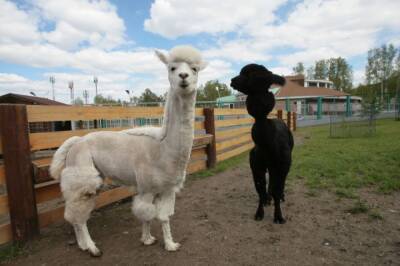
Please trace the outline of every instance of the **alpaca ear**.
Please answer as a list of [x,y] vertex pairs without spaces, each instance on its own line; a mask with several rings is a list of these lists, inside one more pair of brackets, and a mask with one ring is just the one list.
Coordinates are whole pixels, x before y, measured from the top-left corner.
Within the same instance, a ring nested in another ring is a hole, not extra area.
[[167,56],[160,51],[156,50],[155,51],[156,56],[161,60],[159,61],[161,61],[166,65],[168,64],[168,60]]
[[199,63],[199,70],[203,70],[204,69],[208,66],[208,62],[204,61],[201,61],[200,65]]
[[276,84],[279,85],[284,86],[286,82],[285,78],[281,76],[273,74],[272,77],[272,84]]

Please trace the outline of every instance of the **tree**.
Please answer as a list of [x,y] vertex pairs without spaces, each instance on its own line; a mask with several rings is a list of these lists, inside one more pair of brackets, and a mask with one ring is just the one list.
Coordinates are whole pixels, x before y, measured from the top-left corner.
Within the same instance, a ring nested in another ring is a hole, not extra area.
[[391,44],[388,45],[384,44],[379,48],[375,48],[368,51],[368,54],[366,70],[366,79],[368,84],[380,84],[381,94],[381,100],[383,100],[383,96],[384,92],[388,92],[387,87],[387,81],[389,77],[393,74],[394,70],[394,61],[397,51],[397,49]]
[[159,96],[153,92],[148,88],[145,89],[145,90],[139,98],[139,103],[156,103],[164,101],[163,97],[161,96]]
[[327,79],[328,75],[328,65],[329,61],[323,59],[315,62],[314,73],[314,79],[320,79],[322,80]]
[[298,62],[296,66],[292,68],[294,69],[293,70],[294,74],[299,75],[304,75],[305,73],[305,68],[303,63],[302,62]]
[[232,95],[232,92],[225,83],[221,83],[217,80],[210,80],[212,81],[207,81],[204,86],[201,86],[197,93],[197,101],[216,101],[217,98]]
[[97,105],[122,105],[121,100],[116,100],[114,99],[110,96],[105,97],[100,94],[98,94],[94,99],[94,103]]
[[307,72],[306,77],[308,79],[314,79],[314,75],[315,71],[314,67],[310,66],[311,67],[307,68]]
[[83,105],[84,104],[83,100],[79,97],[78,97],[74,99],[73,104],[74,105]]
[[332,58],[328,60],[328,65],[327,78],[331,81],[333,82],[334,86],[337,90],[348,92],[350,92],[352,88],[353,74],[352,68],[351,67],[344,58],[340,57],[336,58]]

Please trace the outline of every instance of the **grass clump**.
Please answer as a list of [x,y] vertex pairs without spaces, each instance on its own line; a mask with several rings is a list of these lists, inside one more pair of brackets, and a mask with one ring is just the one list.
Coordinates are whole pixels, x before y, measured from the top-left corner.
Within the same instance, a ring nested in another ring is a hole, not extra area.
[[347,213],[348,212],[352,214],[356,214],[367,213],[369,210],[369,208],[367,204],[361,201],[356,201],[354,205],[354,206],[349,209],[347,209]]
[[22,244],[17,242],[17,243],[10,244],[6,245],[1,248],[0,249],[0,263],[5,262],[17,257],[18,256],[24,254],[25,251],[23,246]]
[[329,138],[329,126],[322,126],[301,128],[295,133],[300,137],[304,137],[304,144],[296,146],[293,153],[293,163],[290,173],[291,177],[299,176],[304,177],[306,184],[312,189],[327,189],[332,191],[341,197],[356,197],[353,191],[359,188],[369,186],[375,186],[379,192],[388,193],[400,190],[400,124],[394,120],[377,120],[376,134],[374,137],[362,138]]

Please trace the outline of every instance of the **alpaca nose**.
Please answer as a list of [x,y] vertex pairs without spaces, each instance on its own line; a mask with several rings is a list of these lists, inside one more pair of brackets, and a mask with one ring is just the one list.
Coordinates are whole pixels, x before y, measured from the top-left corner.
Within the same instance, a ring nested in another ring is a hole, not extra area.
[[179,75],[182,79],[186,79],[189,75],[186,73],[180,73]]

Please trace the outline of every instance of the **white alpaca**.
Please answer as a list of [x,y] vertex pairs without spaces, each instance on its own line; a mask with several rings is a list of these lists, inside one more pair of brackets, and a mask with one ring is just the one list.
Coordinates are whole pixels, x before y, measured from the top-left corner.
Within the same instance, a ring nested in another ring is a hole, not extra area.
[[174,242],[170,230],[169,217],[174,214],[175,194],[182,186],[185,179],[186,169],[191,151],[194,135],[195,100],[198,72],[204,68],[206,64],[197,50],[188,46],[179,46],[172,49],[168,56],[156,50],[157,57],[167,66],[170,86],[165,108],[163,124],[161,128],[151,127],[125,130],[118,132],[94,132],[82,137],[73,137],[65,141],[55,154],[50,169],[51,175],[56,179],[60,179],[61,190],[65,199],[65,219],[73,225],[79,247],[83,250],[88,250],[92,256],[98,256],[102,254],[91,238],[87,228],[87,221],[95,205],[95,195],[103,181],[103,177],[109,177],[128,186],[136,186],[138,194],[134,198],[132,209],[133,213],[143,222],[143,230],[141,240],[145,245],[152,245],[156,240],[150,233],[150,223],[155,217],[161,221],[165,247],[169,251],[176,251],[181,245]]

